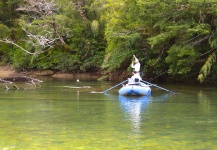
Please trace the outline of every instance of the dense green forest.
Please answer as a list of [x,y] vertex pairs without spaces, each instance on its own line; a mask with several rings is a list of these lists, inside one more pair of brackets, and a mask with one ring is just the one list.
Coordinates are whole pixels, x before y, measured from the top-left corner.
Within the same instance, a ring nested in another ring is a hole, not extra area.
[[100,72],[106,79],[118,76],[130,75],[126,73],[131,71],[130,65],[133,53],[139,58],[144,78],[155,80],[155,78],[167,80],[186,81],[188,80],[202,82],[214,81],[217,77],[216,50],[217,52],[217,5],[216,0],[112,0],[0,0],[0,61],[2,65],[7,64],[11,64],[18,70],[23,68],[28,69],[49,69],[68,72]]

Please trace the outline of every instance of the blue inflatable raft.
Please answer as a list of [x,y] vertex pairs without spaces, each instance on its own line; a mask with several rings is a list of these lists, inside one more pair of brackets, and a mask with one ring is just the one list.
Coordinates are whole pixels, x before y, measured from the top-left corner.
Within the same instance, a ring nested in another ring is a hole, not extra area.
[[139,84],[141,85],[126,85],[122,87],[119,91],[119,95],[121,95],[128,96],[126,95],[133,96],[146,96],[151,94],[151,89],[148,85],[144,84]]

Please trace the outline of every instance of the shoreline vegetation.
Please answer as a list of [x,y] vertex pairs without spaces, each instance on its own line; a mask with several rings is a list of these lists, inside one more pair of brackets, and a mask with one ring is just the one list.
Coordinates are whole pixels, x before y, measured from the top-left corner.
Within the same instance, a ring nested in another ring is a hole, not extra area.
[[132,61],[132,56],[136,55],[140,62],[141,66],[141,77],[149,82],[171,82],[201,84],[217,84],[217,65],[216,61],[217,53],[217,15],[216,10],[217,6],[216,2],[212,0],[208,1],[201,0],[193,1],[180,0],[175,2],[171,0],[165,1],[154,0],[150,1],[129,1],[117,0],[113,1],[103,0],[98,1],[88,0],[73,1],[69,0],[59,1],[37,0],[3,0],[0,4],[0,65],[11,65],[15,70],[10,70],[6,67],[1,74],[4,76],[15,73],[33,76],[51,76],[61,78],[77,78],[77,76],[93,76],[97,75],[97,80],[125,80],[131,76],[132,69],[130,65]]

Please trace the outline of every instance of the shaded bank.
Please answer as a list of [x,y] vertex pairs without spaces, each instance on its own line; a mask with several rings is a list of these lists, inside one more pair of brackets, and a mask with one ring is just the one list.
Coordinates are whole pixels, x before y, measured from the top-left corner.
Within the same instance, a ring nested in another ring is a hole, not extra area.
[[[61,71],[45,70],[31,70],[23,72],[18,72],[11,66],[0,66],[0,78],[10,77],[22,73],[27,76],[36,77],[42,77],[44,76],[56,78],[69,78],[76,79],[95,80],[108,80],[106,81],[113,80],[120,81],[125,80],[133,75],[128,71],[118,71],[105,74],[102,72],[96,72],[76,73],[69,73]],[[199,84],[199,83],[196,76],[192,76],[191,78],[174,76],[170,76],[166,73],[155,76],[147,75],[143,76],[144,72],[143,74],[142,72],[142,79],[147,81],[156,83],[157,82],[171,82],[184,83],[188,83]],[[207,79],[203,84],[213,85],[217,85],[217,81],[215,79],[211,78],[207,78]]]
[[131,73],[127,71],[123,72],[118,72],[112,73],[105,75],[102,73],[98,72],[94,72],[76,73],[70,73],[61,71],[45,70],[31,70],[22,72],[18,72],[11,66],[0,66],[0,78],[3,78],[13,76],[17,74],[24,74],[30,76],[35,76],[33,77],[40,76],[49,76],[55,78],[72,78],[76,79],[95,80],[101,79],[102,80],[121,80],[126,79],[129,77],[131,77]]
[[19,74],[23,74],[31,76],[50,76],[56,78],[68,78],[85,79],[94,79],[96,80],[100,78],[101,77],[100,74],[96,73],[71,73],[57,72],[50,70],[40,70],[42,71],[37,70],[25,71],[24,73],[22,72],[18,72],[11,66],[0,66],[0,78],[4,78],[13,76]]
[[2,78],[10,76],[14,74],[15,73],[17,72],[14,70],[12,66],[0,66],[0,78]]

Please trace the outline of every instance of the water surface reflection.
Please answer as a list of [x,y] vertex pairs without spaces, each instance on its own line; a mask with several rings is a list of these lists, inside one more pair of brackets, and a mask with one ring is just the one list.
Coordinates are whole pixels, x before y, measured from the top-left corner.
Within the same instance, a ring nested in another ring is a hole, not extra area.
[[83,81],[78,83],[71,80],[60,80],[43,82],[43,86],[34,90],[11,90],[5,91],[0,89],[0,118],[1,122],[0,127],[0,149],[39,149],[43,150],[52,149],[65,149],[105,149],[109,150],[118,149],[205,149],[215,149],[217,146],[216,142],[217,134],[217,119],[216,115],[217,113],[216,88],[204,88],[176,85],[169,87],[165,85],[166,88],[173,89],[183,94],[168,94],[168,92],[158,90],[153,88],[151,97],[118,97],[118,89],[114,89],[105,94],[100,92],[93,93],[90,91],[102,91],[108,88],[115,84],[108,82]]
[[141,115],[143,111],[147,108],[149,101],[150,96],[133,97],[119,96],[119,99],[121,107],[123,110],[125,114],[126,119],[130,121],[132,125],[132,130],[135,134],[139,134],[140,133]]
[[131,123],[132,132],[137,135],[139,135],[141,132],[140,126],[142,121],[142,117],[143,118],[145,117],[142,115],[146,115],[145,112],[150,104],[156,102],[164,102],[167,98],[168,100],[169,94],[163,94],[163,95],[155,97],[150,96],[142,96],[138,97],[134,96],[119,96],[119,100],[120,104],[121,107],[124,112],[124,116],[126,120],[130,121]]

